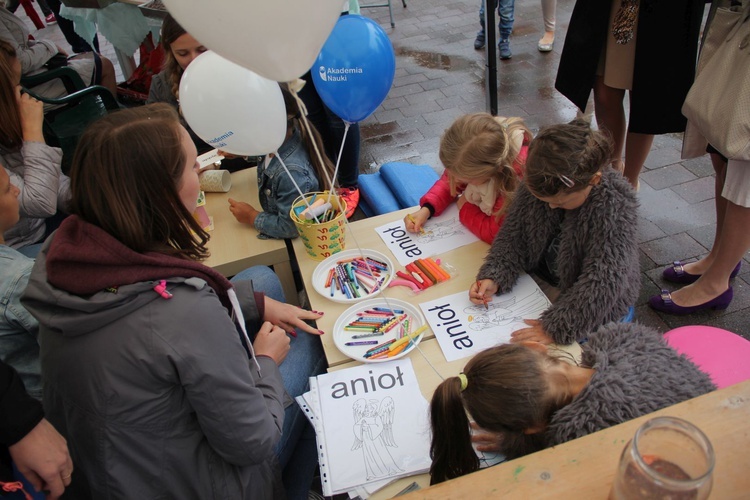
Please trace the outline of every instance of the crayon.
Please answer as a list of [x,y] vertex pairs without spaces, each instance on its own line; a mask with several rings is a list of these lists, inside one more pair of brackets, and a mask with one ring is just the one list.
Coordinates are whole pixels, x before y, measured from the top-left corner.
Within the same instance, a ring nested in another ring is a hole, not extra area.
[[[489,308],[488,306],[488,302],[487,298],[483,295],[482,296],[482,301],[484,305],[486,310],[490,309]],[[478,282],[476,282],[478,291],[481,285],[479,280],[476,281]]]
[[418,268],[434,283],[432,284],[437,284],[439,281],[435,275],[421,262],[418,260],[416,260],[412,263]]
[[[407,214],[408,219],[416,226],[416,221],[412,215],[411,214]],[[425,232],[423,228],[421,226],[419,229],[419,234],[423,235]]]
[[393,314],[394,313],[399,314],[403,314],[404,310],[395,309],[391,309],[383,307],[373,307],[373,310],[381,312],[385,312]]
[[403,343],[405,344],[402,344],[397,348],[391,351],[390,349],[388,352],[387,357],[393,357],[397,355],[402,353],[406,348],[407,347],[407,343]]
[[382,332],[372,332],[370,333],[366,333],[352,336],[352,339],[360,339],[367,338],[384,335],[384,333]]
[[376,340],[368,340],[366,341],[361,341],[347,342],[346,341],[345,346],[353,346],[372,345],[376,344],[379,342]]

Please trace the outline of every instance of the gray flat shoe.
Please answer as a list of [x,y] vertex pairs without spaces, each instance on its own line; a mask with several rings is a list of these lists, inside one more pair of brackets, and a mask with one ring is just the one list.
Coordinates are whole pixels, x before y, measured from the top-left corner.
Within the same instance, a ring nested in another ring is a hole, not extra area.
[[538,44],[538,50],[541,52],[548,52],[552,51],[554,43],[554,39],[551,43],[541,43],[541,40]]

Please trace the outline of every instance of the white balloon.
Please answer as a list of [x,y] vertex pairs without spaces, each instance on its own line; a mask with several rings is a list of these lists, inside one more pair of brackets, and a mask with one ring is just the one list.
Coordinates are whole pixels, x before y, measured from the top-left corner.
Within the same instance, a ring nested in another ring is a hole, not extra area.
[[169,12],[185,30],[205,46],[226,58],[254,71],[264,77],[281,82],[292,81],[309,70],[341,13],[343,0],[163,0]]
[[287,124],[285,105],[278,82],[267,79],[208,50],[192,61],[182,76],[179,88],[180,106],[184,117],[194,132],[206,142],[217,148],[229,153],[246,156],[267,154],[276,151],[285,139]]

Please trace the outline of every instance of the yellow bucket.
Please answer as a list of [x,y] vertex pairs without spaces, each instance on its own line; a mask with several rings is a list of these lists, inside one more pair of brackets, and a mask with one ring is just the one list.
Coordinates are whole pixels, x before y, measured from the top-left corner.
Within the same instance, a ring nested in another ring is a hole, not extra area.
[[[345,249],[345,237],[344,233],[345,223],[346,202],[337,195],[332,195],[330,201],[332,206],[331,219],[324,222],[322,216],[318,216],[319,224],[313,219],[308,220],[298,215],[307,206],[300,195],[294,202],[290,211],[290,216],[296,227],[308,254],[314,260],[322,260]],[[329,191],[306,193],[305,198],[310,205],[317,199],[328,200]]]

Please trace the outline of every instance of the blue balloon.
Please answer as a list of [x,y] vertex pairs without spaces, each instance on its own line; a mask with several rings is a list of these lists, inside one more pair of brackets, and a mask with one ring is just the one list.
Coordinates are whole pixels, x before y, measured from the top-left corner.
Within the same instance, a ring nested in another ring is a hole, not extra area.
[[347,15],[340,18],[321,50],[311,71],[315,87],[324,103],[337,115],[345,121],[352,123],[361,121],[373,113],[386,97],[392,85],[395,73],[395,58],[392,46],[384,30],[370,19],[357,15]]

